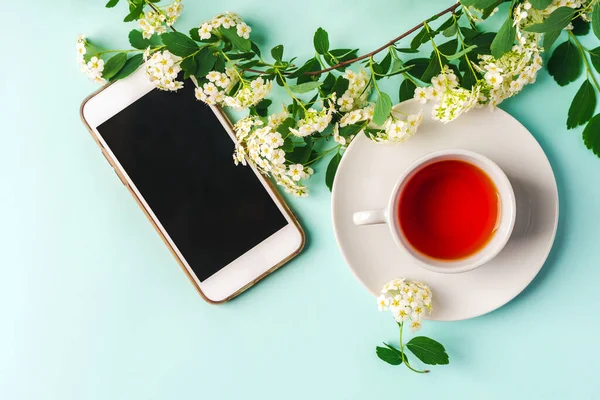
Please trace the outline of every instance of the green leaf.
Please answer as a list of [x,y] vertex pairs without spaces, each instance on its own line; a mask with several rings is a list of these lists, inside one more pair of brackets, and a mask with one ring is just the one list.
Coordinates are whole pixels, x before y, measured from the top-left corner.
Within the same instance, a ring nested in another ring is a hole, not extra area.
[[419,79],[421,79],[424,73],[427,69],[431,59],[423,58],[415,58],[417,59],[412,59],[405,62],[405,66],[412,66],[410,73],[413,76]]
[[409,79],[404,79],[400,86],[399,93],[399,101],[402,102],[406,100],[412,99],[414,96],[414,92],[416,88],[416,85]]
[[118,53],[112,57],[105,63],[103,72],[102,73],[102,77],[109,80],[115,76],[124,66],[127,60],[127,53]]
[[323,95],[322,97],[326,97],[330,95],[336,82],[336,80],[335,76],[331,73],[329,73],[326,77],[322,84],[320,88],[320,90]]
[[487,32],[474,37],[469,39],[465,39],[465,43],[468,45],[473,45],[477,46],[473,51],[473,53],[478,54],[491,54],[491,44],[496,37],[496,33],[492,32]]
[[399,52],[406,53],[418,53],[419,51],[420,50],[409,48],[397,48],[395,49]]
[[437,57],[436,56],[432,56],[426,69],[420,78],[423,82],[427,82],[431,81],[432,78],[437,75],[441,72],[441,68],[440,63]]
[[338,98],[342,97],[344,93],[348,90],[349,85],[349,81],[342,76],[339,76],[337,79],[335,84],[333,88],[333,92],[335,92],[337,97]]
[[542,10],[548,7],[552,2],[552,0],[529,0],[530,3],[535,9]]
[[199,48],[195,41],[190,38],[184,34],[179,32],[168,32],[161,35],[162,40],[168,51],[175,55],[182,57],[186,57],[196,52]]
[[386,93],[380,91],[374,110],[374,115],[372,120],[374,124],[379,126],[383,125],[389,116],[392,108],[392,104],[391,99]]
[[456,35],[458,31],[458,27],[456,24],[452,24],[442,32],[443,36],[447,37],[451,37]]
[[[458,39],[454,39],[437,46],[438,51],[440,51],[440,53],[446,57],[452,55],[456,52],[458,45]],[[436,55],[433,51],[432,56]]]
[[471,6],[477,9],[482,10],[491,6],[495,4],[497,0],[461,0],[460,2],[462,5],[467,7]]
[[583,137],[584,143],[588,149],[592,150],[592,151],[596,156],[600,157],[600,114],[596,114],[590,121],[585,128],[582,135]]
[[379,358],[385,362],[392,365],[398,365],[402,364],[403,360],[402,353],[398,350],[389,345],[384,343],[388,347],[384,347],[376,346],[376,353]]
[[271,49],[271,54],[273,58],[274,59],[281,62],[283,58],[284,48],[284,46],[282,45],[277,45]]
[[449,364],[449,358],[442,344],[432,339],[422,336],[412,338],[405,346],[420,360],[424,363],[430,365],[444,365]]
[[223,37],[231,43],[234,49],[243,52],[248,52],[252,50],[251,40],[238,36],[236,27],[232,27],[225,29],[222,27],[218,29],[222,33]]
[[364,125],[362,124],[351,124],[353,125],[348,125],[344,127],[340,128],[339,133],[340,136],[345,137],[350,137],[350,136],[358,134],[364,127]]
[[424,28],[422,28],[412,40],[410,46],[411,49],[416,50],[421,44],[426,42],[430,39],[430,35],[428,31]]
[[477,73],[473,71],[473,69],[468,66],[467,60],[463,58],[460,63],[459,66],[464,72],[462,79],[460,79],[460,86],[470,91],[475,85],[480,77]]
[[513,25],[513,20],[509,16],[506,20],[501,27],[490,46],[491,52],[494,58],[499,59],[503,55],[512,49],[516,35],[516,29]]
[[112,77],[111,81],[114,81],[122,79],[130,75],[138,69],[142,65],[143,61],[143,54],[137,54],[127,59],[127,60],[122,68]]
[[490,16],[499,5],[508,0],[497,0],[495,3],[489,6],[483,10],[482,14],[481,19],[485,20],[486,19]]
[[196,64],[196,68],[195,75],[197,79],[205,78],[208,73],[212,70],[216,63],[217,59],[207,47],[206,47],[201,50],[194,56],[194,60]]
[[134,29],[134,30],[130,31],[129,36],[129,41],[132,47],[138,49],[143,50],[150,46],[152,44],[149,39],[145,39],[142,34],[142,32]]
[[306,82],[301,84],[288,86],[290,87],[289,88],[292,92],[301,94],[309,92],[318,88],[322,85],[322,82],[316,81],[312,81],[310,82]]
[[388,73],[387,76],[393,76],[410,70],[414,67],[413,65],[407,66],[403,65],[402,61],[396,60],[395,59],[391,69]]
[[596,94],[593,86],[589,80],[585,80],[576,94],[572,102],[568,112],[567,128],[571,129],[584,124],[589,121],[592,117],[596,107]]
[[584,36],[588,34],[590,30],[590,23],[585,21],[580,16],[572,20],[573,29],[572,30],[573,34],[577,35],[578,36]]
[[[326,62],[329,66],[333,66],[340,62],[347,61],[357,57],[358,49],[331,49],[324,57]],[[343,66],[337,69],[340,70],[347,68]]]
[[128,15],[124,18],[124,22],[130,22],[139,19],[143,12],[143,10],[145,3],[140,3],[140,4],[134,7],[133,8]]
[[447,56],[446,57],[449,61],[453,60],[458,59],[469,53],[478,47],[476,45],[472,45],[468,47],[453,55]]
[[556,31],[546,32],[543,37],[542,47],[548,52],[549,52],[553,45],[560,35],[562,31],[563,30],[560,30]]
[[259,116],[266,117],[268,114],[268,109],[271,104],[272,104],[272,100],[268,99],[262,99],[255,107],[256,112]]
[[549,73],[553,76],[555,80],[560,86],[564,86],[573,81],[581,74],[582,68],[582,59],[574,44],[569,39],[567,41],[559,45],[554,51],[548,62],[547,67]]
[[338,152],[333,156],[328,165],[326,172],[326,184],[330,191],[332,190],[333,185],[335,176],[340,162],[342,158],[342,155]]
[[532,25],[527,27],[523,29],[530,32],[542,33],[555,31],[564,29],[571,21],[576,11],[576,10],[570,7],[563,6],[565,7],[560,7],[550,14],[550,16],[541,23]]
[[589,52],[590,58],[593,65],[596,70],[596,71],[600,73],[600,47],[597,47]]
[[592,28],[597,38],[600,39],[600,3],[596,3],[596,4],[593,9],[592,14]]
[[293,152],[286,154],[286,159],[293,163],[305,164],[309,159],[312,151],[313,145],[312,139],[309,137],[305,137],[304,140],[307,146],[299,147],[295,147]]
[[199,42],[202,40],[199,35],[198,30],[200,29],[196,28],[193,28],[189,30],[189,35],[194,41]]
[[105,6],[106,8],[110,8],[114,7],[118,4],[119,0],[109,0]]
[[328,34],[323,28],[318,28],[314,36],[314,45],[315,49],[318,53],[323,55],[328,53],[329,47],[329,39]]
[[[283,121],[277,128],[276,131],[280,133],[283,137],[289,137],[290,132],[289,129],[295,126],[296,122],[294,118],[289,117]],[[291,136],[290,139],[291,141]],[[290,151],[292,150],[291,148]]]
[[180,64],[181,67],[184,72],[184,79],[188,79],[191,76],[195,75],[197,67],[196,61],[195,61],[194,57],[189,57],[184,59],[183,59]]

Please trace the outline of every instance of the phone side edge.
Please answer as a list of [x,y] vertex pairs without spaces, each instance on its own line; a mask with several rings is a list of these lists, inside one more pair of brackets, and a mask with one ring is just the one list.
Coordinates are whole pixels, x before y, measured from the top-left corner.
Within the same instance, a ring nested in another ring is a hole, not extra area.
[[[127,189],[152,225],[179,265],[186,275],[188,279],[196,289],[196,290],[205,301],[211,304],[217,304],[219,303],[210,299],[205,295],[192,276],[181,259],[177,254],[152,217],[148,212],[146,208],[141,202],[129,185],[124,183]],[[111,83],[92,93],[83,100],[80,107],[80,117],[84,125],[92,137],[94,141],[99,148],[104,153],[102,145],[95,135],[93,130],[86,119],[84,113],[85,105],[93,98],[98,95],[113,83]],[[122,181],[125,182],[114,165],[110,154],[106,159]]]

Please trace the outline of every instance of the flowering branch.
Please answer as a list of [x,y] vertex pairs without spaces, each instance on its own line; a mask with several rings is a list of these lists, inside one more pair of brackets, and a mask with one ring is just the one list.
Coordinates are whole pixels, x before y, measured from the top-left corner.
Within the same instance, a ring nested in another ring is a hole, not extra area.
[[[177,91],[191,78],[195,87],[196,98],[208,104],[248,111],[249,115],[235,125],[237,142],[233,161],[243,164],[251,162],[290,193],[300,196],[307,195],[306,181],[323,158],[329,158],[325,181],[330,189],[345,147],[360,133],[379,143],[401,143],[414,135],[423,119],[423,112],[405,113],[402,106],[391,108],[396,100],[380,88],[379,80],[401,76],[397,100],[402,102],[413,98],[422,103],[433,102],[432,118],[446,124],[475,107],[495,107],[506,99],[516,95],[527,85],[533,83],[543,64],[542,52],[549,53],[562,30],[569,30],[569,38],[555,48],[547,64],[548,71],[561,86],[576,80],[585,65],[587,78],[577,93],[569,110],[568,129],[586,125],[583,135],[585,144],[600,157],[600,114],[594,116],[597,94],[600,90],[595,73],[600,71],[600,48],[586,49],[575,36],[586,34],[592,27],[596,36],[600,37],[600,0],[463,0],[450,6],[371,52],[358,56],[358,49],[332,48],[327,31],[319,27],[313,38],[316,55],[297,66],[294,58],[286,56],[283,44],[269,50],[273,61],[267,60],[258,45],[250,39],[252,30],[237,13],[225,13],[203,22],[185,34],[175,29],[173,25],[183,10],[181,0],[165,5],[149,0],[128,0],[129,12],[124,21],[137,21],[140,30],[133,29],[128,36],[132,50],[101,49],[83,36],[77,40],[78,62],[82,71],[100,85],[125,78],[142,65],[149,79],[159,90]],[[278,112],[270,111],[272,101],[269,97],[273,84],[281,86],[288,95],[288,100]],[[498,33],[479,30],[477,23],[499,12],[504,20]],[[429,57],[412,57],[426,44],[433,50]],[[412,34],[410,47],[396,47],[397,43]],[[452,15],[435,28],[431,23],[446,14]],[[346,67],[361,61],[366,69],[351,70]],[[109,0],[106,7],[114,7],[120,0]]]
[[429,370],[419,370],[413,367],[410,363],[407,350],[423,363],[429,365],[449,365],[449,358],[443,345],[436,341],[424,336],[414,337],[405,344],[403,340],[403,332],[405,323],[409,323],[413,333],[421,329],[423,316],[432,312],[432,292],[428,286],[418,281],[407,281],[403,279],[394,279],[384,286],[377,300],[379,311],[391,311],[399,328],[399,349],[385,342],[384,347],[376,346],[376,354],[383,361],[392,365],[398,365],[403,364],[411,371],[422,374],[429,373]]
[[[328,68],[317,71],[306,72],[305,75],[319,75],[331,71],[336,70],[340,68],[368,58],[371,58],[375,55],[395,44],[404,38],[415,32],[427,23],[424,21],[393,39],[384,45],[371,52],[355,58],[337,63],[337,64]],[[436,14],[428,20],[430,21],[434,20],[448,13],[453,12],[462,4],[457,3]]]

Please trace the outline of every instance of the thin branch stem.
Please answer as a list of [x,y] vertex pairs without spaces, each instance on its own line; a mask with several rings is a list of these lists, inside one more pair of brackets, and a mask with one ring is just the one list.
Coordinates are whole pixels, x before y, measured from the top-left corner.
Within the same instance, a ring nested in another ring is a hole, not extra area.
[[584,47],[578,39],[572,32],[573,31],[569,31],[569,34],[572,38],[579,50],[584,61],[588,78],[591,77],[592,80],[596,88],[600,93],[600,86],[596,78],[590,65],[586,54],[585,53],[586,49]]
[[[304,73],[307,75],[316,75],[331,71],[343,66],[345,66],[371,57],[391,46],[405,37],[411,34],[419,29],[424,26],[425,22],[424,21],[390,41],[384,45],[369,53],[363,55],[356,58],[341,62],[333,66],[319,71],[309,72]],[[446,14],[450,12],[454,12],[461,4],[457,3],[453,5],[435,15],[435,17],[439,17]]]

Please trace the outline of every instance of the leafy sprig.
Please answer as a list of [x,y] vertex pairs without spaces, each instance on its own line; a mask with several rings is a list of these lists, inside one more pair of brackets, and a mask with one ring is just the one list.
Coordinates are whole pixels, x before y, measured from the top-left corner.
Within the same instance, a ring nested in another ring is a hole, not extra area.
[[[560,33],[573,24],[566,40],[557,46],[548,61],[548,71],[561,86],[576,80],[585,68],[587,78],[579,89],[569,110],[567,124],[568,129],[587,124],[583,134],[585,144],[600,157],[600,132],[594,115],[599,87],[596,73],[600,72],[600,47],[589,49],[583,46],[577,37],[591,31],[600,38],[600,0],[586,0],[581,8],[559,7],[548,16],[534,21],[518,32],[519,24],[515,17],[527,4],[538,14],[553,4],[552,0],[463,0],[450,6],[370,52],[360,55],[358,49],[335,47],[335,42],[323,28],[318,28],[313,37],[314,55],[302,63],[286,54],[283,44],[277,45],[266,54],[244,32],[226,24],[214,28],[207,34],[195,26],[187,34],[177,31],[173,25],[180,10],[172,5],[162,6],[155,0],[128,0],[128,10],[124,21],[138,21],[141,30],[135,29],[128,34],[132,50],[105,50],[86,40],[83,61],[87,63],[94,58],[106,58],[102,79],[97,73],[99,67],[95,63],[89,75],[98,81],[113,81],[127,77],[155,53],[168,52],[176,57],[184,79],[192,78],[199,89],[210,84],[207,73],[231,74],[232,85],[223,91],[223,95],[234,99],[245,93],[259,78],[282,86],[290,100],[285,107],[286,119],[273,129],[281,135],[287,166],[301,164],[307,167],[330,156],[325,182],[330,188],[345,147],[354,136],[362,132],[383,141],[379,126],[397,121],[391,104],[415,97],[420,88],[427,88],[435,76],[450,74],[455,77],[460,87],[468,91],[486,79],[483,70],[476,65],[482,57],[493,57],[497,60],[512,52],[514,46],[522,36],[530,34],[543,35],[543,46],[548,51],[560,37]],[[314,110],[336,103],[351,87],[346,69],[353,64],[360,64],[371,73],[359,95],[368,98],[372,92],[372,115],[367,115],[350,124],[339,123],[346,114],[342,107],[322,116],[333,129],[318,130],[302,138],[293,134],[307,118],[317,118]],[[248,105],[250,115],[267,124],[271,100],[260,96],[241,105]],[[482,31],[477,22],[496,14],[504,20],[497,33]],[[395,97],[381,90],[379,80],[402,77]],[[426,45],[433,49],[428,57],[419,56]],[[110,0],[105,6],[114,8],[120,1]],[[398,43],[410,35],[411,41],[402,46]],[[436,20],[448,16],[440,23]]]

